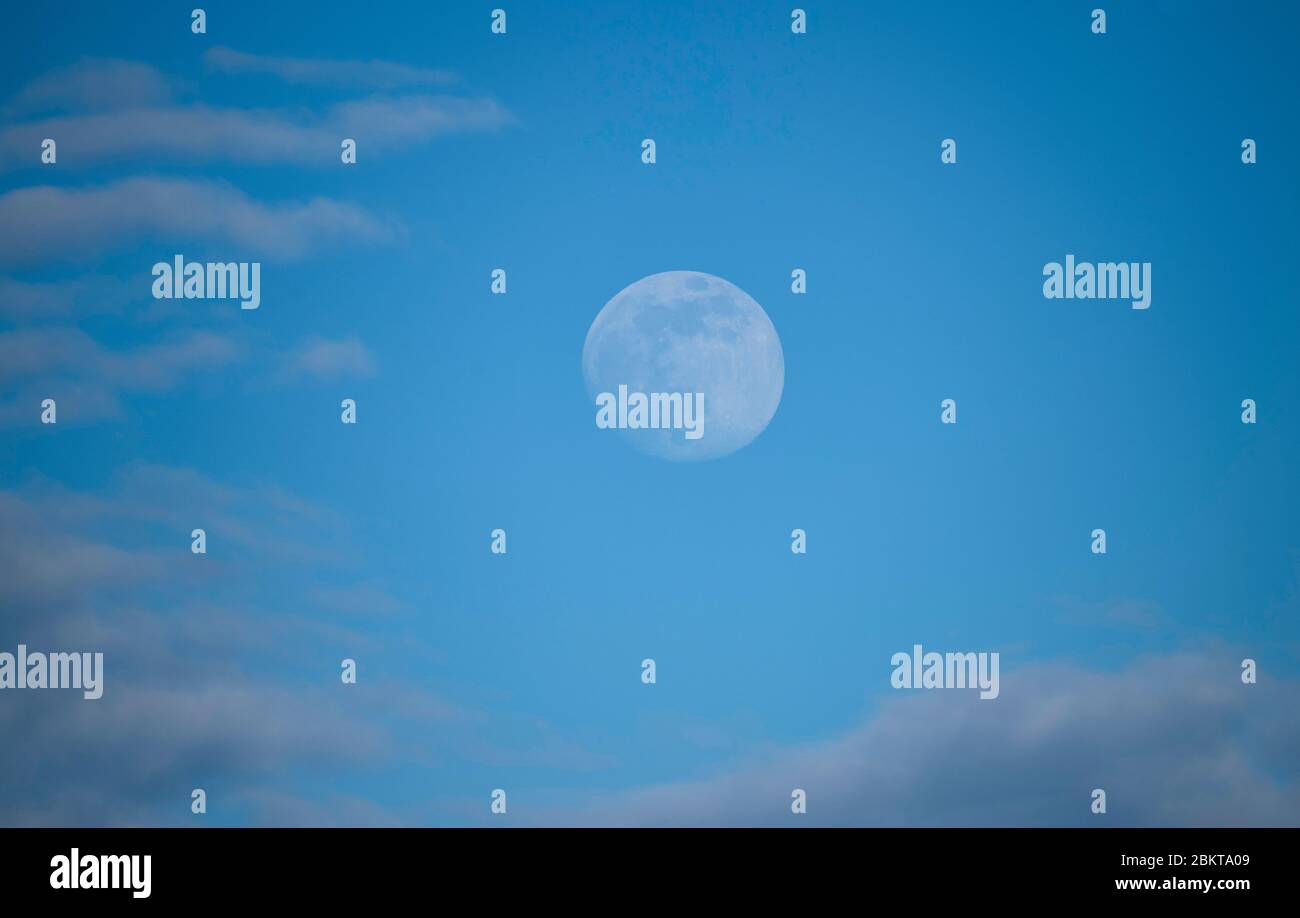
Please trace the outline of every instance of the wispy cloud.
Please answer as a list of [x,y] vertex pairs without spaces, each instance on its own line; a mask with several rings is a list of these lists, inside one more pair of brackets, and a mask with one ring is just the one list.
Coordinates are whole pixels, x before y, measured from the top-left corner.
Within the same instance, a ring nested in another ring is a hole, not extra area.
[[[422,636],[400,627],[410,607],[372,577],[356,578],[362,548],[351,541],[346,520],[328,508],[269,485],[229,483],[191,469],[136,463],[116,471],[103,489],[81,492],[41,478],[17,490],[0,490],[0,618],[11,641],[39,649],[103,651],[105,695],[93,702],[55,692],[0,692],[0,730],[7,754],[0,756],[0,825],[119,825],[188,823],[190,788],[208,789],[211,820],[232,820],[238,807],[254,822],[309,824],[374,824],[394,821],[390,812],[342,790],[364,770],[459,761],[506,767],[592,768],[606,766],[539,717],[463,705],[432,688],[427,672],[411,682],[384,675],[386,661],[436,658]],[[384,628],[359,631],[310,613],[322,603],[365,616],[384,611]],[[355,686],[339,681],[339,659],[356,657],[362,676]],[[193,526],[207,529],[209,554],[197,557],[188,550]],[[307,779],[318,783],[308,800],[300,792]]]
[[221,108],[202,104],[166,106],[54,117],[0,129],[0,169],[12,169],[38,163],[43,138],[57,140],[60,164],[68,167],[143,157],[154,163],[161,156],[193,162],[214,160],[258,164],[283,163],[324,166],[338,164],[341,139],[352,136],[362,150],[389,150],[455,133],[490,131],[510,123],[511,115],[493,99],[440,96],[380,96],[340,103],[321,116],[268,110]]
[[322,380],[344,377],[371,376],[375,371],[375,359],[367,347],[356,337],[333,340],[313,336],[305,341],[298,349],[286,357],[279,378],[286,381],[303,378]]
[[214,47],[203,54],[204,64],[212,71],[229,74],[260,74],[273,76],[289,83],[386,90],[412,86],[437,86],[454,82],[454,77],[449,71],[417,67],[381,60],[354,61],[287,57],[245,53],[226,47]]
[[514,117],[497,102],[489,98],[466,98],[446,96],[372,96],[339,104],[332,110],[331,119],[337,128],[362,141],[390,149],[398,143],[426,140],[455,133],[491,131],[511,123]]
[[319,245],[342,240],[376,241],[390,237],[393,230],[357,206],[319,197],[300,203],[264,204],[226,183],[168,178],[129,178],[105,185],[72,190],[50,186],[17,189],[0,196],[0,264],[24,266],[48,262],[86,261],[145,237],[167,239],[170,253],[184,241],[207,240],[230,243],[261,256],[300,257]]
[[110,349],[76,327],[50,326],[0,332],[0,383],[13,395],[0,401],[0,426],[37,423],[42,399],[55,398],[61,423],[84,423],[118,417],[122,414],[121,395],[131,392],[161,392],[172,388],[192,374],[222,368],[241,356],[241,347],[230,337],[206,331],[194,331],[165,337],[154,343],[124,350]]
[[[0,758],[0,824],[179,822],[188,812],[189,788],[204,787],[215,793],[228,782],[346,767],[353,770],[392,752],[394,745],[377,693],[342,693],[337,673],[340,646],[359,654],[367,645],[361,637],[338,627],[324,628],[264,601],[290,571],[305,570],[297,585],[310,584],[337,539],[344,538],[328,511],[272,488],[232,486],[191,470],[140,464],[118,471],[102,492],[69,491],[51,483],[36,483],[20,491],[0,491],[0,574],[6,579],[0,609],[9,639],[36,648],[64,647],[105,653],[104,697],[92,703],[57,693],[0,692],[0,726],[8,753]],[[189,553],[189,530],[196,525],[208,528],[211,554],[200,558]]]
[[74,64],[54,69],[25,85],[2,109],[7,117],[50,111],[87,111],[116,109],[155,105],[170,101],[173,95],[171,81],[153,66],[127,60],[87,58]]
[[26,281],[0,276],[0,317],[10,321],[21,322],[42,319],[62,319],[102,314],[116,314],[141,290],[148,290],[147,285],[133,289],[127,281],[112,276],[91,274],[72,278],[49,281]]
[[[1214,648],[1137,659],[1120,672],[1093,671],[1066,664],[1042,664],[1003,674],[1001,696],[991,703],[965,691],[940,691],[889,698],[867,722],[835,739],[761,753],[707,778],[584,797],[564,795],[565,803],[517,816],[542,823],[661,825],[862,825],[904,826],[1293,825],[1300,821],[1300,725],[1292,714],[1300,703],[1300,683],[1275,677],[1250,686],[1240,683],[1240,653]],[[1092,788],[1107,790],[1108,813],[1098,817],[1090,811]],[[791,790],[806,790],[809,810],[799,817],[790,813]]]
[[112,589],[149,580],[162,574],[166,567],[165,558],[128,547],[106,544],[71,526],[56,525],[50,517],[47,504],[10,492],[0,492],[0,571],[5,587],[3,602],[7,626],[18,631],[28,621],[40,621],[48,615],[73,607],[97,590]]
[[289,793],[261,788],[252,788],[241,794],[255,809],[256,823],[280,828],[303,827],[397,827],[419,823],[404,810],[385,806],[355,795],[333,794],[321,799],[308,799]]
[[309,594],[309,599],[315,604],[334,613],[352,616],[391,616],[407,610],[407,605],[387,592],[371,584],[361,583],[347,586],[321,586],[313,588]]
[[179,377],[190,370],[219,367],[235,358],[239,350],[233,339],[210,332],[198,331],[168,338],[157,343],[123,351],[112,350],[100,344],[80,329],[69,327],[44,327],[36,329],[21,329],[0,334],[0,380],[48,374],[69,374],[88,377],[105,384],[140,390],[162,389],[174,384]]
[[[10,122],[0,130],[0,171],[38,164],[44,138],[57,141],[60,167],[70,167],[143,158],[154,164],[162,157],[188,162],[226,161],[258,164],[337,165],[341,139],[352,136],[363,150],[396,150],[451,134],[491,131],[511,123],[513,116],[491,97],[438,94],[390,94],[404,88],[439,86],[449,81],[446,73],[379,61],[316,61],[245,55],[224,48],[208,52],[208,62],[222,72],[267,72],[300,82],[329,82],[360,87],[373,94],[343,101],[322,110],[249,108],[176,101],[169,79],[152,67],[127,61],[91,59],[47,74],[22,89],[4,108]],[[23,115],[36,115],[35,120],[15,121]]]
[[1126,597],[1103,601],[1091,602],[1076,596],[1060,596],[1052,598],[1052,603],[1059,609],[1061,622],[1077,625],[1100,625],[1128,629],[1148,630],[1162,628],[1167,630],[1171,628],[1169,618],[1160,604],[1152,600]]

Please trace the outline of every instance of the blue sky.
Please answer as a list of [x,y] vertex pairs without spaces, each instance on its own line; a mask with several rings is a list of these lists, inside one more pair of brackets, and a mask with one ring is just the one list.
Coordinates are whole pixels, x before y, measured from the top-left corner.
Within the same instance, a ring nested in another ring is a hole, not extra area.
[[[507,4],[508,34],[490,34],[490,4],[208,5],[208,34],[191,35],[187,10],[28,6],[8,14],[0,92],[0,555],[6,581],[0,644],[106,651],[105,699],[0,695],[0,719],[23,751],[0,769],[0,819],[7,823],[191,823],[190,788],[209,791],[208,824],[490,824],[488,793],[507,788],[511,811],[496,823],[789,823],[789,788],[809,789],[808,822],[863,824],[1093,824],[1087,793],[1106,786],[1112,824],[1296,823],[1300,416],[1296,378],[1296,11],[1282,6],[1107,3],[1108,34],[1091,34],[1088,4],[808,4],[808,34],[791,34],[788,4]],[[604,303],[637,278],[674,269],[723,276],[763,304],[785,349],[785,394],[770,427],[742,452],[709,463],[663,463],[596,429],[580,369],[583,336]],[[1001,698],[890,690],[889,656],[920,642],[928,649],[1001,652]],[[150,298],[150,266],[173,256],[262,262],[262,307]],[[1042,265],[1065,258],[1152,262],[1152,307],[1042,297]],[[45,393],[59,394],[59,424],[38,423]],[[339,164],[340,137],[357,138],[358,164]],[[1260,661],[1260,684],[1241,685],[1241,658]],[[189,553],[191,527],[208,529],[208,555]],[[341,658],[358,660],[359,684],[339,684]],[[357,399],[359,424],[339,424],[340,399]],[[957,399],[959,424],[939,424],[939,401]],[[38,163],[45,136],[59,139],[58,164]],[[1259,424],[1239,423],[1242,398],[1258,401]],[[489,293],[494,267],[508,269],[509,293]],[[957,139],[958,164],[940,165],[939,143]],[[808,555],[789,552],[792,528],[808,531]],[[1108,554],[1088,551],[1092,528],[1107,529]],[[790,293],[792,268],[808,270],[808,294]],[[508,530],[508,555],[489,553],[494,528]],[[644,656],[658,661],[658,684],[639,682]],[[1259,162],[1241,164],[1242,138],[1258,141]],[[642,138],[657,140],[657,164],[640,163]]]

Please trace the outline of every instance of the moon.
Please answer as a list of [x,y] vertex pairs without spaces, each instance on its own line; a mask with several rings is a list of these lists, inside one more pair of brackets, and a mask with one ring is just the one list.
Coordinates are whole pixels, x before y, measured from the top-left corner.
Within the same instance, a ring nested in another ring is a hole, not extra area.
[[703,434],[697,439],[687,439],[683,429],[622,429],[617,432],[637,449],[652,456],[675,461],[709,460],[729,455],[749,444],[767,427],[779,406],[784,386],[784,357],[777,331],[762,307],[744,291],[718,276],[692,271],[672,271],[649,275],[624,288],[601,309],[587,333],[582,356],[584,381],[591,399],[625,384],[629,393],[703,393]]

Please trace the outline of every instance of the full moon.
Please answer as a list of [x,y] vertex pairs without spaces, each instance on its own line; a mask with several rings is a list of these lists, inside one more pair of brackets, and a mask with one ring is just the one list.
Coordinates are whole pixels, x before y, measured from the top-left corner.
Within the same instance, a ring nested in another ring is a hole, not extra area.
[[765,429],[777,410],[784,387],[784,357],[777,331],[760,305],[741,289],[719,277],[699,272],[673,271],[647,276],[623,289],[604,306],[588,330],[583,350],[583,375],[589,395],[595,400],[601,393],[618,393],[621,385],[629,392],[703,394],[702,436],[690,439],[682,428],[622,429],[617,432],[643,453],[670,460],[707,460],[729,455],[750,443]]

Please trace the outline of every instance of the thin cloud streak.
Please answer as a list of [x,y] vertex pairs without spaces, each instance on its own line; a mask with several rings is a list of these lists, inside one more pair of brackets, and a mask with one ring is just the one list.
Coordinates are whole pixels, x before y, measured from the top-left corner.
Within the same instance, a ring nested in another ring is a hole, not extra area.
[[330,60],[254,54],[219,46],[206,51],[202,58],[210,71],[234,75],[255,74],[272,76],[289,83],[389,90],[409,86],[437,86],[454,82],[454,75],[444,70],[417,67],[381,60]]

